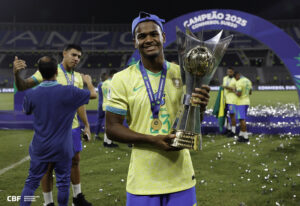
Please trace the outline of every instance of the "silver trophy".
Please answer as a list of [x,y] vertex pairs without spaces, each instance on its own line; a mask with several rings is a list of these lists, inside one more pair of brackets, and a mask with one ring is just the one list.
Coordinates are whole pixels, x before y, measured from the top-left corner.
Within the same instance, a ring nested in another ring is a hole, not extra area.
[[183,84],[186,85],[186,91],[182,99],[182,106],[176,117],[176,118],[173,124],[171,133],[175,134],[176,136],[174,140],[171,144],[171,146],[179,148],[185,148],[193,150],[202,150],[201,121],[200,106],[192,104],[192,94],[196,88],[200,88],[204,84],[208,86],[229,44],[233,37],[232,35],[222,39],[221,38],[223,31],[221,31],[214,37],[206,41],[199,39],[188,29],[186,29],[186,33],[183,32],[176,26],[177,43],[178,49],[178,56]]

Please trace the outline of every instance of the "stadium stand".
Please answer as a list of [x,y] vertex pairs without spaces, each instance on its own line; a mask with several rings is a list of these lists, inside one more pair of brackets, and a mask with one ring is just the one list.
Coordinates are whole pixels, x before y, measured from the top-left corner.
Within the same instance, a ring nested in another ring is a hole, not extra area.
[[[13,81],[11,70],[12,68],[12,62],[15,56],[25,60],[29,68],[25,75],[31,75],[36,69],[36,63],[39,58],[44,55],[51,55],[61,59],[61,51],[64,45],[68,43],[73,43],[80,44],[85,51],[80,64],[78,70],[91,75],[96,85],[100,74],[112,68],[119,69],[123,68],[134,51],[133,42],[130,30],[130,25],[116,25],[74,24],[25,24],[1,23],[0,28],[0,87],[12,87]],[[249,78],[256,85],[293,85],[292,78],[282,62],[270,49],[256,40],[246,35],[229,31],[224,31],[226,36],[234,33],[234,37],[212,81],[212,85],[219,85],[225,73],[226,68],[230,66],[233,67]],[[290,35],[296,42],[300,43],[300,21],[277,21],[272,23],[274,23]],[[176,41],[165,48],[166,59],[170,61],[177,62],[177,50]],[[195,34],[204,39],[208,39],[215,35],[217,31],[207,31]]]

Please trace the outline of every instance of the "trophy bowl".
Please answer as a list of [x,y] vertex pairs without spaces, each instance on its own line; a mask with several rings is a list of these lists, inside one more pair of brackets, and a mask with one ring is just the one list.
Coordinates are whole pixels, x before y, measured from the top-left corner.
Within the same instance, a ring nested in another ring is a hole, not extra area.
[[213,67],[213,62],[214,62],[212,54],[206,47],[202,46],[196,46],[187,52],[186,56],[184,57],[183,64],[184,70],[194,75],[201,76],[201,77],[205,75],[208,71],[209,73]]

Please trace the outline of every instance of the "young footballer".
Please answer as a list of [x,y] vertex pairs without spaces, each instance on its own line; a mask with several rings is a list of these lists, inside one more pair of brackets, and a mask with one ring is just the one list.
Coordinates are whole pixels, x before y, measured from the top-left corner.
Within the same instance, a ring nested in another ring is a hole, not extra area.
[[[80,160],[80,151],[82,151],[81,135],[81,131],[79,122],[77,116],[78,115],[82,121],[85,126],[84,131],[88,137],[91,137],[89,122],[88,121],[85,106],[83,105],[77,109],[77,113],[74,115],[74,119],[72,125],[72,130],[73,144],[75,153],[72,162],[71,174],[71,178],[73,194],[73,204],[76,206],[92,206],[89,202],[85,200],[85,198],[81,191],[80,170],[79,164]],[[72,85],[81,89],[83,88],[83,82],[80,73],[75,71],[76,66],[79,64],[82,53],[82,48],[78,45],[73,44],[69,44],[64,48],[63,53],[63,59],[61,63],[57,65],[58,69],[57,80],[58,83],[64,85]],[[39,71],[38,71],[30,77],[26,79],[22,79],[19,74],[19,71],[26,68],[26,62],[17,58],[16,58],[14,62],[14,72],[15,82],[18,90],[22,91],[35,86],[42,82],[43,79]],[[42,187],[44,199],[46,205],[53,202],[52,194],[53,180],[53,175],[50,169],[49,172],[43,177],[42,182]]]
[[233,74],[237,82],[236,83],[236,95],[238,96],[236,105],[237,115],[238,120],[239,118],[240,126],[240,131],[238,139],[239,142],[249,142],[249,141],[246,124],[247,112],[248,108],[250,104],[250,100],[249,96],[251,95],[252,91],[252,82],[247,78],[242,75],[238,72],[237,71]]
[[228,119],[227,122],[227,130],[229,130],[229,133],[226,135],[229,137],[234,137],[236,133],[236,120],[235,116],[236,112],[236,104],[237,96],[235,92],[236,88],[236,81],[234,77],[234,69],[230,67],[227,70],[227,74],[223,79],[223,83],[222,85],[224,89],[225,102],[226,106],[226,110],[229,114],[230,118],[230,123]]
[[[57,63],[55,59],[47,56],[41,58],[38,63],[39,72],[44,80],[36,87],[27,91],[24,98],[23,109],[26,114],[33,114],[34,118],[33,126],[34,128],[34,135],[29,148],[29,153],[31,158],[30,165],[29,174],[26,180],[21,196],[20,206],[24,206],[31,205],[31,199],[42,178],[48,170],[55,170],[56,176],[56,180],[58,191],[58,204],[61,206],[67,206],[69,197],[70,175],[72,160],[74,155],[72,135],[72,121],[77,110],[82,104],[87,104],[90,98],[94,100],[97,96],[96,92],[91,82],[91,77],[87,75],[82,76],[83,81],[87,84],[89,91],[79,89],[73,86],[64,86],[57,83],[56,78],[58,73],[57,68]],[[47,205],[54,205],[53,201]]]
[[[146,205],[150,206],[171,205],[192,206],[196,205],[195,176],[190,155],[189,150],[185,149],[179,150],[170,146],[170,143],[176,135],[170,134],[171,125],[181,104],[181,98],[183,91],[179,66],[165,60],[163,50],[163,45],[166,39],[163,29],[163,24],[164,20],[155,15],[143,12],[140,12],[139,16],[132,21],[132,32],[134,39],[135,48],[139,50],[141,60],[118,73],[113,76],[111,90],[111,97],[106,108],[106,130],[108,137],[114,140],[126,143],[133,143],[133,146],[127,180],[127,206],[135,206]],[[193,94],[194,97],[199,97],[192,102],[200,105],[203,113],[209,99],[209,86],[202,86],[201,88],[197,88]],[[126,116],[128,122],[129,128],[123,127],[123,121]]]

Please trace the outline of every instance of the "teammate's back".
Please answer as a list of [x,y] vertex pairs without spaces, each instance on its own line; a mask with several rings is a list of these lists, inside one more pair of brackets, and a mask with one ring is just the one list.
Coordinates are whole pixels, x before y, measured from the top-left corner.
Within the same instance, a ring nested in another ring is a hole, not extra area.
[[44,81],[37,87],[28,91],[25,96],[23,107],[26,114],[30,114],[33,113],[34,117],[34,128],[35,132],[30,149],[30,155],[41,161],[46,160],[57,161],[63,157],[68,158],[73,156],[71,133],[71,127],[74,116],[78,107],[88,103],[90,92],[86,90],[81,90],[73,86],[63,86],[54,81]]
[[[26,196],[33,196],[35,191],[38,187],[43,176],[48,173],[52,173],[54,168],[56,175],[56,180],[58,191],[58,204],[64,206],[68,205],[72,158],[74,155],[73,149],[72,128],[72,121],[78,107],[89,102],[89,98],[94,99],[98,96],[91,82],[91,77],[88,75],[82,75],[82,79],[87,85],[89,91],[79,89],[73,86],[63,86],[57,83],[57,62],[53,57],[44,56],[38,62],[39,70],[43,78],[43,82],[36,87],[28,91],[25,95],[23,105],[23,111],[27,114],[33,114],[34,118],[33,126],[35,132],[31,143],[29,147],[29,153],[31,158],[30,163],[29,174],[27,178],[21,195],[20,206],[29,206],[31,202],[26,201]],[[25,62],[15,57],[14,68],[16,73],[23,68]],[[53,199],[52,201],[46,205],[53,205]]]

